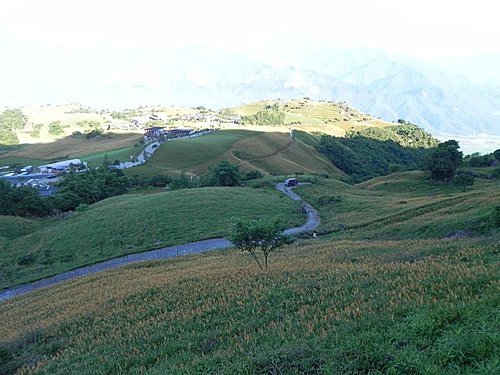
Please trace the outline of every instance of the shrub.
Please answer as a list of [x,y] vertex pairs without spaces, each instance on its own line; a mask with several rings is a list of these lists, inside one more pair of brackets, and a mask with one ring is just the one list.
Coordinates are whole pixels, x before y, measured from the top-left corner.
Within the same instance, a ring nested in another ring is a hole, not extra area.
[[75,210],[78,212],[82,212],[88,210],[89,206],[89,205],[85,203],[82,203],[78,205]]
[[262,173],[257,170],[255,170],[253,171],[247,172],[245,176],[245,180],[251,180],[258,179],[263,177]]
[[64,133],[63,126],[61,122],[62,121],[54,121],[56,122],[51,122],[49,125],[49,134],[56,136],[60,135]]

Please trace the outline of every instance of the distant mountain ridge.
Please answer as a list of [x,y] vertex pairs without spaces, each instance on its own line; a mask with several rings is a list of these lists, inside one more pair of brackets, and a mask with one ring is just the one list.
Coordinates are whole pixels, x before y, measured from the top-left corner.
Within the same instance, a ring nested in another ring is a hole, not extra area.
[[[486,79],[474,82],[455,74],[458,69],[450,69],[449,73],[440,70],[451,64],[431,65],[407,58],[391,55],[383,51],[366,49],[334,50],[322,45],[311,46],[297,43],[290,46],[277,46],[276,57],[254,55],[250,49],[245,53],[215,49],[184,47],[148,55],[146,51],[134,51],[117,57],[102,50],[102,57],[111,66],[120,67],[113,70],[103,67],[99,77],[87,76],[83,82],[78,74],[61,79],[59,71],[33,77],[33,87],[48,87],[48,78],[52,89],[42,94],[16,86],[1,102],[13,106],[19,106],[19,99],[36,102],[40,94],[49,103],[80,102],[93,107],[121,109],[162,104],[193,107],[201,105],[214,109],[225,108],[267,99],[289,99],[307,97],[317,100],[344,101],[364,112],[388,121],[396,121],[401,118],[421,126],[435,135],[468,136],[485,134],[500,137],[500,87],[494,77],[486,84]],[[86,72],[86,66],[101,66],[102,60],[86,60],[86,56],[61,57],[72,72]],[[494,55],[488,65],[493,66]]]
[[[162,81],[167,87],[159,96],[163,102],[171,102],[182,105],[202,104],[214,108],[227,107],[264,99],[289,99],[306,96],[314,99],[344,101],[365,112],[388,121],[395,121],[402,118],[422,126],[435,134],[446,134],[469,135],[485,133],[500,136],[500,88],[472,82],[460,76],[448,74],[413,60],[394,57],[379,51],[364,52],[346,51],[338,53],[324,53],[315,61],[313,51],[304,62],[275,65],[255,59],[227,54],[223,52],[189,51],[180,50],[175,54],[163,60]],[[145,91],[146,87],[136,88],[128,89]],[[193,61],[207,62],[197,66]]]

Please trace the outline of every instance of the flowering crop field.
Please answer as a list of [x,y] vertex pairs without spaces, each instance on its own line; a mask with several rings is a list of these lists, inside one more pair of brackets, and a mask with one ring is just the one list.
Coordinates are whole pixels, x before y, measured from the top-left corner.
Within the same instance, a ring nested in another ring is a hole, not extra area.
[[135,265],[86,277],[0,303],[0,362],[4,372],[47,374],[85,373],[104,374],[375,374],[489,374],[498,369],[500,341],[498,242],[486,236],[472,239],[373,241],[324,241],[320,239],[292,245],[272,255],[270,271],[261,272],[247,255],[235,250],[219,251],[201,255]]

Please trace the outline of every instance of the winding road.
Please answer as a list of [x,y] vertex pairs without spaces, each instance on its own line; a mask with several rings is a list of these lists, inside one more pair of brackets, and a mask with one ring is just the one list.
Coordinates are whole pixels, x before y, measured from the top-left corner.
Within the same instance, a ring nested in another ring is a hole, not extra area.
[[[134,263],[161,259],[165,259],[184,255],[197,254],[208,251],[220,249],[230,248],[232,245],[230,241],[224,238],[216,238],[162,248],[134,254],[132,254],[85,266],[50,277],[4,290],[0,292],[0,301],[4,301],[36,290],[52,286],[56,284],[83,276],[96,273]],[[292,199],[301,203],[307,215],[307,219],[304,225],[298,227],[286,229],[283,233],[286,235],[296,235],[314,230],[320,223],[319,216],[317,212],[310,204],[306,202],[289,187],[286,187],[283,182],[276,185],[276,189],[287,195]],[[306,184],[300,183],[299,185],[308,185]]]

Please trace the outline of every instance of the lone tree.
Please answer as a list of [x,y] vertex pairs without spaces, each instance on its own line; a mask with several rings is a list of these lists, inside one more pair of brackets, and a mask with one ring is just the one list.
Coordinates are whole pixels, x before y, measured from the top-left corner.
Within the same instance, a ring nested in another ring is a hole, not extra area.
[[453,140],[448,140],[448,141],[441,143],[435,148],[428,151],[424,163],[424,168],[430,171],[432,179],[444,181],[448,181],[454,177],[457,167],[461,165],[463,156],[463,152],[458,151],[459,145],[457,141]]
[[[283,225],[279,219],[271,220],[249,220],[239,219],[234,225],[230,239],[235,247],[243,251],[248,251],[252,257],[257,263],[261,270],[267,270],[268,266],[268,258],[270,253],[284,245],[292,243],[291,237],[283,235]],[[259,248],[264,258],[264,267],[259,259],[258,252]]]

